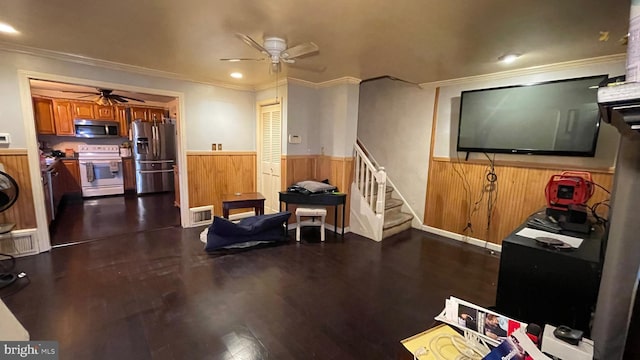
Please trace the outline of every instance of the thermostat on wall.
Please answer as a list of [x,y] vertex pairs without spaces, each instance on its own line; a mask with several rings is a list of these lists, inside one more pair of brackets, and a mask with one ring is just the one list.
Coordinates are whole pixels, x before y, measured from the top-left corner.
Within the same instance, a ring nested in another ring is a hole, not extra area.
[[0,144],[10,144],[11,140],[10,139],[10,134],[8,133],[0,133]]
[[288,142],[292,144],[300,144],[302,140],[301,137],[302,136],[297,135],[289,134],[288,138]]

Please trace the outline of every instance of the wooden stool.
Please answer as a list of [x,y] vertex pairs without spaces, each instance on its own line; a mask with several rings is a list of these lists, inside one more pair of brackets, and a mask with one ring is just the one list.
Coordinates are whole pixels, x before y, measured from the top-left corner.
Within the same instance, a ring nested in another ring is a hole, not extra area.
[[[300,230],[302,226],[320,226],[321,237],[321,241],[325,241],[325,219],[327,212],[326,208],[308,207],[298,207],[296,210],[296,218],[297,222],[296,233],[296,241],[300,241]],[[310,217],[313,219],[305,221],[301,221],[301,217]],[[316,217],[320,217],[322,219],[319,222],[313,221]]]

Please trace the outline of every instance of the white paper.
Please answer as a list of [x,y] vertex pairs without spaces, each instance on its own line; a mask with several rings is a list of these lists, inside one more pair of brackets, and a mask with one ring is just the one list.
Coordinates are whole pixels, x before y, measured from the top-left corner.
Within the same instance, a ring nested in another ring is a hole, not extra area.
[[526,334],[524,327],[519,328],[519,329],[512,333],[512,336],[518,340],[519,344],[529,355],[533,360],[552,360],[541,352]]
[[541,230],[534,229],[526,227],[515,234],[517,235],[534,239],[540,237],[547,237],[559,240],[564,242],[568,244],[574,248],[578,248],[584,240],[581,238],[575,237],[558,234]]

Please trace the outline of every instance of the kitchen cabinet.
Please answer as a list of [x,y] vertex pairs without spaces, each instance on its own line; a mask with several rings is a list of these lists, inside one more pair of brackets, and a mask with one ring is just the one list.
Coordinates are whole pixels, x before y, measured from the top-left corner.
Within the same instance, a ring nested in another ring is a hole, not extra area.
[[131,115],[132,121],[139,120],[146,121],[150,121],[149,113],[148,108],[138,107],[131,107]]
[[81,182],[79,165],[78,160],[72,159],[66,160],[61,160],[64,169],[63,174],[62,182],[64,183],[64,193],[79,193],[82,191],[81,186]]
[[95,119],[104,120],[116,121],[114,107],[112,106],[94,105],[94,111]]
[[161,108],[137,107],[131,107],[132,121],[138,120],[147,121],[153,121],[162,122],[165,112],[165,110]]
[[122,160],[123,170],[124,190],[127,191],[131,190],[136,191],[136,182],[134,162],[132,158],[123,158]]
[[51,194],[53,201],[53,214],[52,216],[54,220],[59,205],[65,192],[64,175],[63,175],[66,171],[62,162],[60,161],[56,161],[50,171]]
[[179,208],[180,206],[180,197],[179,176],[178,167],[177,165],[173,165],[174,177],[174,194],[175,198],[174,202],[174,206]]
[[33,98],[34,114],[35,121],[38,134],[55,134],[54,113],[53,102],[51,99],[41,98]]
[[43,189],[45,202],[45,206],[47,219],[47,224],[49,224],[53,218],[53,214],[51,192],[50,185],[51,177],[49,172],[44,172],[42,176]]
[[120,136],[124,137],[128,137],[129,135],[129,123],[127,117],[127,115],[128,109],[123,106],[116,106],[115,111],[116,120],[119,122],[119,126]]
[[75,135],[75,131],[73,122],[72,107],[71,102],[63,100],[53,100],[54,111],[54,115],[55,131],[56,135],[67,136],[71,136]]
[[80,102],[73,102],[73,112],[74,118],[91,119],[95,119],[94,107],[93,103],[86,102],[88,103]]
[[149,121],[154,121],[161,122],[163,121],[164,113],[164,109],[153,108],[149,108],[148,110],[149,116]]

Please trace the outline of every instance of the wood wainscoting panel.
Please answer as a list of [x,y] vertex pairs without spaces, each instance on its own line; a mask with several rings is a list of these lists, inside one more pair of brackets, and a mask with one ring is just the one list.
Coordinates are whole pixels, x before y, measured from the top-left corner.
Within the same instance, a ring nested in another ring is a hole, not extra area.
[[30,179],[29,170],[28,157],[25,150],[21,152],[10,149],[0,150],[0,161],[4,166],[4,171],[16,180],[19,188],[19,194],[16,203],[7,210],[0,214],[0,222],[4,223],[9,222],[17,224],[15,229],[31,229],[37,227],[35,212],[32,184]]
[[187,152],[187,160],[189,206],[194,207],[208,205],[214,205],[214,214],[222,217],[222,195],[240,192],[256,192],[256,152]]
[[[316,180],[321,181],[327,179],[330,184],[337,186],[340,191],[349,194],[353,173],[353,158],[334,157],[322,155],[286,155],[282,157],[283,183],[283,189],[297,182],[305,180]],[[349,222],[350,199],[347,194],[347,203],[344,208],[345,214],[345,226],[348,226]],[[327,208],[327,212],[326,223],[334,225],[334,212],[333,208]],[[295,223],[295,217],[291,217],[289,223]],[[292,205],[289,210],[294,212],[296,207]],[[342,227],[340,215],[338,221]]]
[[[432,159],[428,195],[424,221],[426,225],[498,244],[531,214],[546,207],[545,187],[551,176],[560,173],[563,169],[553,168],[530,168],[517,166],[496,164],[495,172],[498,177],[496,190],[492,193],[494,204],[490,224],[488,220],[488,203],[489,193],[483,190],[487,183],[485,179],[488,169],[488,162],[459,162],[454,160]],[[613,174],[607,170],[584,170],[591,172],[594,182],[608,189],[612,188]],[[597,188],[589,203],[593,204],[609,197],[603,190]],[[469,221],[473,230],[464,230]],[[602,207],[602,215],[606,216],[606,207]]]

